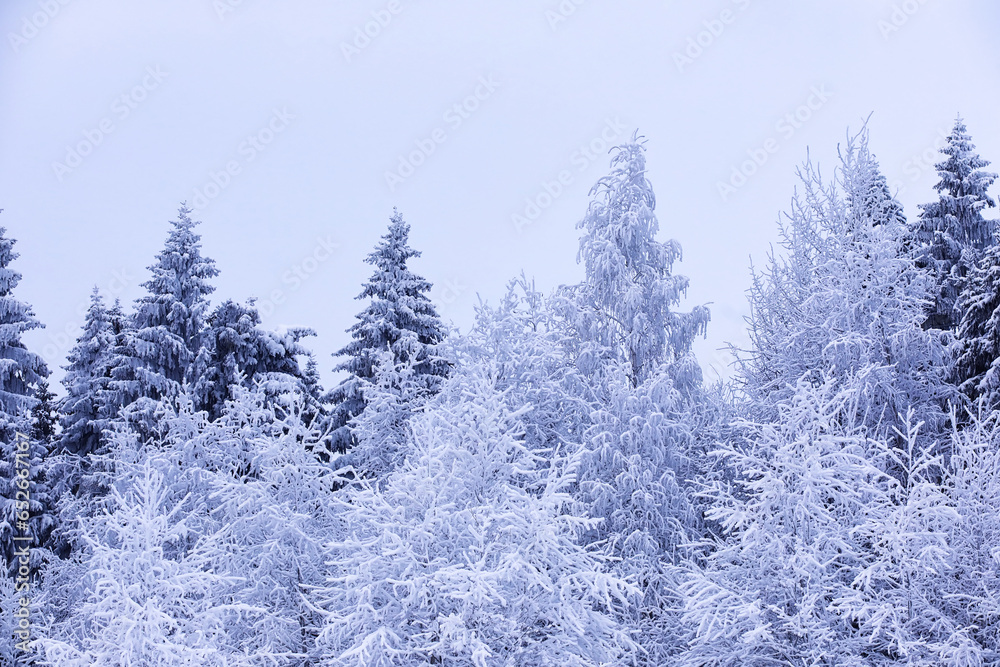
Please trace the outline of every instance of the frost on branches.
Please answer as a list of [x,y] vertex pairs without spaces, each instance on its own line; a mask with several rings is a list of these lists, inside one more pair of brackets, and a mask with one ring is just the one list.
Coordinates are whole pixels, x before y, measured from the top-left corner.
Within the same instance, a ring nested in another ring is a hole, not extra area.
[[144,285],[149,293],[137,301],[133,319],[132,346],[137,362],[135,376],[139,386],[140,397],[153,400],[172,398],[178,395],[199,350],[208,304],[207,298],[215,289],[208,281],[218,275],[214,261],[201,255],[201,238],[194,230],[199,223],[190,218],[191,209],[182,203],[162,251],[156,257],[156,261],[149,269],[153,275]]
[[302,422],[301,400],[291,398],[277,415],[267,391],[259,386],[251,390],[238,388],[219,419],[209,422],[182,400],[178,411],[164,416],[162,438],[157,449],[139,448],[134,435],[111,434],[116,479],[105,502],[75,532],[74,559],[57,562],[46,575],[64,586],[59,598],[77,601],[67,608],[58,600],[50,601],[49,612],[55,621],[41,645],[48,660],[57,665],[126,664],[191,665],[309,664],[321,618],[305,596],[324,581],[323,543],[333,534],[330,506],[334,485],[329,469],[318,462],[312,451],[319,435]]
[[426,412],[414,417],[412,453],[380,490],[362,484],[338,500],[344,537],[330,543],[328,557],[334,570],[327,587],[317,593],[329,617],[318,641],[325,665],[388,665],[430,663],[484,667],[497,664],[540,665],[589,665],[624,664],[635,648],[626,630],[614,620],[615,613],[635,591],[634,587],[606,571],[607,558],[599,550],[580,545],[579,534],[594,522],[579,514],[568,491],[574,481],[576,459],[561,450],[546,463],[524,446],[518,413],[509,411],[496,387],[496,369],[479,366],[456,372]]
[[790,397],[801,379],[816,383],[828,377],[855,389],[857,413],[878,437],[893,438],[908,408],[916,409],[924,426],[921,437],[932,438],[946,430],[946,404],[957,395],[949,381],[951,361],[948,339],[939,332],[923,331],[924,309],[934,284],[907,254],[905,222],[868,147],[866,130],[850,138],[840,152],[840,164],[832,181],[826,182],[809,161],[800,171],[801,188],[792,200],[792,208],[781,228],[784,256],[771,255],[767,271],[755,274],[750,296],[750,333],[752,348],[739,354],[739,387],[763,414]]
[[[394,211],[388,230],[365,261],[376,269],[357,298],[370,300],[367,308],[356,316],[358,321],[348,330],[353,340],[334,355],[346,358],[334,370],[347,372],[350,376],[331,391],[328,400],[333,403],[332,422],[334,450],[344,452],[356,443],[349,423],[364,411],[366,406],[365,387],[369,384],[386,384],[387,375],[376,381],[376,371],[381,365],[385,371],[406,364],[411,370],[410,381],[422,384],[426,393],[433,393],[448,370],[448,364],[437,355],[436,346],[446,337],[446,330],[428,296],[432,284],[407,268],[407,261],[421,254],[408,246],[409,226],[398,211]],[[391,354],[391,363],[381,364],[383,352]]]
[[944,330],[955,330],[961,319],[961,311],[955,307],[969,270],[975,265],[984,248],[993,243],[996,223],[983,217],[983,209],[997,205],[986,191],[998,176],[983,169],[991,164],[978,155],[962,118],[958,117],[942,151],[947,159],[935,165],[941,180],[934,186],[939,195],[938,201],[920,206],[922,211],[913,231],[914,255],[919,265],[927,269],[934,278],[935,285],[924,326]]
[[[40,356],[28,350],[22,339],[23,334],[43,326],[35,317],[30,305],[16,298],[13,293],[22,276],[8,266],[19,256],[13,249],[15,240],[6,236],[6,230],[0,226],[0,553],[5,574],[12,562],[15,548],[26,546],[23,542],[15,546],[14,534],[30,535],[33,539],[31,546],[38,547],[51,527],[48,511],[49,495],[42,465],[48,450],[47,444],[31,437],[31,411],[37,404],[36,392],[50,372]],[[21,521],[25,508],[18,506],[18,490],[24,491],[17,484],[19,469],[26,465],[29,472],[29,520]],[[21,451],[21,467],[17,464],[19,432],[23,443],[27,443],[27,451]],[[38,567],[38,553],[33,553],[32,567]]]
[[[864,426],[851,418],[853,396],[828,380],[817,386],[802,380],[791,397],[779,403],[777,419],[769,424],[746,423],[742,439],[723,443],[715,455],[724,458],[736,473],[734,483],[719,481],[704,491],[714,504],[707,517],[719,523],[727,539],[717,544],[703,565],[693,563],[682,591],[689,646],[679,665],[802,664],[828,665],[957,664],[949,658],[966,649],[971,628],[954,622],[942,593],[955,553],[947,537],[958,515],[940,482],[943,461],[919,444],[912,413],[904,420],[903,448],[864,436]],[[905,470],[903,482],[885,470]]]
[[591,191],[593,199],[586,215],[577,225],[583,230],[578,258],[583,260],[587,278],[578,291],[580,325],[584,336],[614,351],[627,364],[628,374],[633,386],[640,384],[662,363],[676,362],[688,355],[693,337],[705,332],[709,317],[708,309],[699,305],[690,314],[672,311],[687,290],[688,278],[671,273],[674,262],[681,258],[681,247],[677,241],[660,242],[654,239],[660,225],[654,212],[656,200],[646,174],[644,142],[635,136],[632,141],[615,148],[609,175],[599,180]]

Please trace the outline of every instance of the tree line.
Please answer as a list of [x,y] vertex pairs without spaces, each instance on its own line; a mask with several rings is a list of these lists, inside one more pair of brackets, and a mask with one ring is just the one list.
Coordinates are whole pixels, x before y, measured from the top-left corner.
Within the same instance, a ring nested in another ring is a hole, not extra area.
[[[644,140],[636,135],[611,151],[610,170],[595,184],[579,227],[584,280],[543,293],[524,275],[511,281],[498,304],[479,304],[470,332],[450,331],[427,298],[432,284],[410,269],[409,227],[397,210],[367,261],[374,270],[357,298],[365,302],[334,365],[346,377],[330,391],[322,388],[307,329],[265,330],[253,301],[210,304],[216,265],[204,254],[190,209],[182,205],[130,311],[94,291],[82,330],[66,361],[62,399],[49,392],[45,362],[21,342],[21,334],[40,326],[29,305],[16,298],[13,241],[0,231],[0,537],[9,576],[0,578],[0,654],[9,662],[28,659],[16,642],[17,537],[30,538],[32,658],[51,665],[887,665],[1000,665],[1000,245],[988,190],[995,181],[959,117],[943,148],[935,199],[910,220],[888,186],[863,130],[845,138],[831,179],[806,160],[788,210],[779,221],[780,244],[751,275],[747,349],[733,348],[733,380],[707,386],[690,347],[711,323],[707,306],[681,310],[689,280],[673,270],[682,253],[677,240],[661,241]],[[30,508],[19,504],[15,450],[21,432],[30,442]]]

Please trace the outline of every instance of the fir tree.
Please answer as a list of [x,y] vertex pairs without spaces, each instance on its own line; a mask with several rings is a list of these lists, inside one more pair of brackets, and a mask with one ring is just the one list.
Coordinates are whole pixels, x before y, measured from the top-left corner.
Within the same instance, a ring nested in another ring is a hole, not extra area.
[[58,408],[54,400],[57,396],[50,391],[47,379],[41,378],[35,390],[36,402],[31,411],[31,425],[30,436],[35,440],[45,445],[47,449],[51,449],[55,439],[60,416]]
[[929,269],[937,282],[933,305],[929,311],[925,327],[946,330],[956,330],[962,317],[955,307],[966,276],[986,246],[992,243],[995,223],[982,217],[983,208],[995,206],[995,202],[986,192],[998,175],[982,170],[991,163],[978,156],[962,118],[958,117],[942,151],[947,159],[935,165],[941,180],[934,186],[939,195],[938,201],[921,205],[922,212],[915,229],[916,258],[919,266]]
[[[54,394],[50,390],[46,379],[42,377],[35,390],[36,402],[30,413],[30,428],[27,434],[31,444],[32,461],[31,468],[35,472],[31,501],[36,504],[31,518],[34,523],[33,532],[36,538],[35,545],[54,551],[59,550],[62,545],[61,541],[51,539],[57,529],[58,519],[57,504],[63,490],[55,473],[53,452],[58,435],[59,413]],[[36,553],[34,567],[38,566],[43,557]]]
[[[38,402],[37,393],[49,372],[42,358],[27,349],[21,339],[22,333],[41,327],[30,306],[12,295],[22,276],[11,269],[9,264],[19,256],[13,250],[15,240],[5,236],[6,230],[0,226],[0,552],[6,565],[14,567],[14,552],[17,547],[38,547],[51,529],[51,518],[48,513],[49,495],[43,467],[48,448],[45,444],[31,437],[31,411]],[[30,567],[33,572],[38,563],[39,553],[33,550]],[[31,537],[31,541],[14,542],[15,535]],[[30,497],[26,507],[23,503],[23,491]]]
[[105,387],[98,389],[98,415],[105,420],[111,420],[119,418],[122,409],[135,401],[140,395],[140,383],[137,377],[137,369],[140,362],[135,350],[134,328],[132,318],[123,311],[120,302],[117,298],[107,314],[111,342],[107,354],[105,374],[108,378]]
[[149,293],[137,301],[133,320],[134,328],[133,340],[134,352],[139,362],[135,370],[142,396],[155,400],[174,397],[179,393],[182,383],[189,379],[189,371],[201,346],[201,338],[208,303],[207,296],[215,289],[207,282],[218,274],[214,261],[201,255],[200,236],[193,231],[198,223],[190,218],[191,209],[182,203],[162,251],[156,257],[156,261],[150,268],[152,278],[143,284]]
[[[20,338],[25,332],[42,327],[29,305],[15,298],[12,293],[21,279],[21,274],[8,268],[10,263],[19,256],[12,249],[16,241],[5,236],[6,230],[0,226],[0,410],[8,421],[16,418],[35,404],[34,389],[42,378],[48,377],[48,370],[42,358],[27,350]],[[6,442],[11,436],[9,428],[4,428],[3,435]]]
[[[16,546],[38,546],[50,527],[47,512],[48,495],[42,467],[48,448],[31,438],[31,410],[38,401],[35,393],[49,372],[42,358],[29,351],[21,340],[22,333],[41,327],[29,305],[12,295],[22,276],[8,267],[18,256],[13,250],[14,240],[5,236],[6,230],[0,226],[0,552],[6,565],[11,565]],[[30,499],[28,508],[18,504],[18,490],[29,493]],[[15,534],[32,537],[32,542],[14,543]],[[28,489],[21,487],[23,479],[27,479]],[[38,563],[33,559],[32,568]]]
[[436,346],[446,337],[446,330],[427,295],[432,284],[407,268],[408,259],[420,256],[420,252],[408,247],[409,226],[398,211],[394,211],[387,233],[365,261],[376,268],[357,299],[371,299],[368,307],[356,316],[358,321],[348,330],[353,340],[334,355],[347,358],[334,369],[350,374],[330,395],[328,400],[334,404],[332,417],[333,445],[336,450],[345,451],[354,443],[349,422],[360,415],[365,408],[364,386],[373,381],[382,351],[391,352],[393,365],[409,364],[417,381],[422,382],[429,393],[435,392],[441,378],[447,374],[448,364],[437,355]]
[[60,404],[62,415],[61,424],[63,430],[56,450],[82,457],[99,448],[103,418],[100,408],[100,400],[109,380],[108,356],[114,347],[115,337],[108,311],[96,286],[92,292],[90,304],[84,320],[83,330],[69,354],[62,383],[67,392]]
[[307,360],[302,378],[303,392],[306,403],[304,418],[306,422],[321,431],[325,430],[328,413],[324,400],[325,391],[322,386],[317,362],[314,354],[310,350],[307,354]]
[[955,380],[963,392],[973,400],[981,398],[987,411],[1000,407],[1000,245],[994,244],[987,248],[980,261],[970,273],[958,304],[958,311],[962,314],[958,332],[960,354],[955,366]]

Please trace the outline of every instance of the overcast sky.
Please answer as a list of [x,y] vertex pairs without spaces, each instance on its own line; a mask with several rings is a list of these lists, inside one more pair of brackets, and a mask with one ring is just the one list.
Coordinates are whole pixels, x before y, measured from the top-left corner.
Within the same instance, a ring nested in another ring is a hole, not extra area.
[[837,145],[870,114],[871,145],[910,215],[933,196],[935,151],[960,111],[983,157],[1000,162],[1000,5],[993,0],[769,0],[658,1],[648,0],[495,0],[491,2],[412,0],[1,0],[0,22],[0,222],[16,240],[22,281],[16,295],[30,302],[47,328],[26,338],[60,376],[92,285],[129,303],[136,297],[182,199],[196,207],[205,251],[221,269],[213,301],[257,297],[267,326],[310,325],[319,335],[310,341],[330,385],[333,359],[362,304],[354,300],[371,268],[362,261],[384,232],[394,205],[412,225],[411,244],[424,253],[412,266],[436,285],[432,294],[443,316],[467,331],[478,296],[494,303],[508,280],[524,270],[544,291],[581,279],[575,225],[586,209],[589,188],[608,170],[607,148],[638,129],[647,139],[649,175],[657,195],[661,237],[680,241],[685,259],[674,268],[692,279],[685,308],[711,301],[710,336],[696,347],[709,378],[727,362],[721,346],[743,340],[750,261],[762,262],[795,186],[794,169],[808,151],[831,171]]

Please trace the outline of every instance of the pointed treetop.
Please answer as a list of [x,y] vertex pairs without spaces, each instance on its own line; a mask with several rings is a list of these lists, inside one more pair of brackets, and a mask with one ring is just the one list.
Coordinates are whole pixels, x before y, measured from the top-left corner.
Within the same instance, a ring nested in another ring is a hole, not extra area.
[[934,186],[940,197],[939,201],[921,206],[923,218],[938,220],[937,228],[945,231],[959,242],[981,248],[990,243],[992,239],[993,223],[982,219],[982,209],[996,206],[995,201],[986,193],[998,175],[983,170],[991,163],[978,155],[962,117],[958,116],[946,144],[941,151],[947,158],[935,165],[941,181]]
[[62,431],[59,443],[61,449],[75,454],[84,455],[95,450],[101,439],[102,420],[101,407],[102,394],[108,386],[109,356],[114,349],[115,339],[111,319],[97,286],[92,291],[90,302],[81,332],[67,358],[68,364],[63,367],[66,372],[61,382],[66,389],[66,395],[60,403]]
[[142,386],[141,395],[156,399],[176,394],[201,346],[200,338],[209,306],[207,296],[215,290],[208,281],[219,274],[212,259],[201,256],[201,238],[193,229],[199,223],[190,218],[191,209],[182,203],[162,251],[156,255],[156,261],[149,269],[153,276],[143,284],[149,293],[137,301],[134,319],[136,356],[139,361],[137,378]]
[[421,254],[408,245],[409,226],[395,208],[387,232],[365,260],[376,268],[357,298],[370,300],[368,306],[356,316],[357,320],[348,331],[353,339],[333,356],[346,358],[333,370],[349,372],[349,377],[330,393],[330,401],[335,404],[333,426],[340,433],[335,438],[337,448],[344,449],[348,441],[346,430],[349,421],[364,411],[363,383],[372,381],[376,375],[380,354],[391,353],[393,366],[400,364],[412,365],[414,373],[432,391],[440,378],[447,375],[448,364],[437,356],[436,347],[446,336],[446,330],[427,294],[432,283],[408,269],[406,261]]
[[[413,257],[421,257],[421,252],[408,247],[408,238],[410,226],[403,218],[398,209],[394,207],[387,233],[381,237],[373,252],[364,261],[384,271],[405,267],[406,261]],[[364,298],[368,295],[362,295],[357,298]]]
[[153,273],[152,278],[143,284],[152,295],[170,295],[189,308],[213,292],[215,288],[207,281],[219,274],[213,259],[201,256],[201,236],[193,229],[201,222],[190,219],[192,210],[182,201],[176,220],[169,221],[173,228],[169,233],[163,249],[156,256],[156,263],[146,268]]
[[893,195],[876,158],[868,149],[869,135],[867,123],[857,134],[849,135],[846,148],[838,150],[842,165],[838,170],[845,192],[851,215],[850,226],[854,229],[860,226],[876,227],[887,223],[897,230],[905,229],[906,221],[903,207]]

